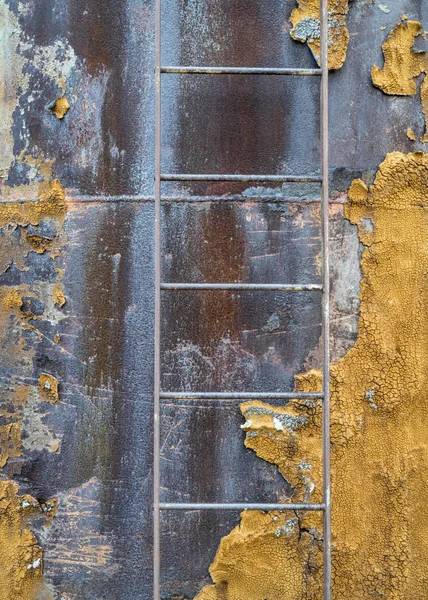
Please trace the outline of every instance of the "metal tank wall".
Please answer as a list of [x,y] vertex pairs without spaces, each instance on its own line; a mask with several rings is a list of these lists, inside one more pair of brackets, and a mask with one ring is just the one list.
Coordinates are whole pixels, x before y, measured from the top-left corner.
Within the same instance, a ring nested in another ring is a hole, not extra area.
[[[0,599],[147,600],[151,597],[151,552],[154,226],[153,217],[154,137],[154,2],[139,0],[27,0],[1,0],[1,145],[0,264],[1,330],[0,499],[5,507],[0,542],[5,582]],[[318,186],[310,184],[276,186],[212,183],[164,186],[162,263],[166,281],[320,282],[320,223]],[[319,82],[318,78],[167,75],[163,85],[163,166],[169,172],[268,173],[315,174],[319,159]],[[428,8],[417,0],[382,3],[365,0],[350,2],[346,20],[350,38],[345,64],[330,74],[332,337],[333,360],[341,359],[357,340],[361,248],[356,229],[342,214],[348,188],[357,177],[369,184],[388,152],[423,150],[424,145],[405,136],[407,126],[424,129],[419,97],[387,96],[371,84],[371,66],[383,64],[382,43],[404,14],[428,27]],[[222,292],[166,292],[163,301],[163,389],[193,391],[293,391],[295,375],[320,366],[320,295],[308,293]],[[164,501],[281,501],[291,492],[277,468],[244,447],[243,418],[235,401],[174,401],[162,403],[162,484]],[[316,65],[308,46],[291,39],[289,18],[295,1],[163,0],[163,63],[175,64],[312,67]],[[238,513],[164,513],[163,518],[162,588],[165,599],[193,598],[210,580],[208,569],[221,539],[240,521]],[[71,108],[58,119],[53,102],[65,96]],[[25,531],[25,539],[15,543],[16,531]]]

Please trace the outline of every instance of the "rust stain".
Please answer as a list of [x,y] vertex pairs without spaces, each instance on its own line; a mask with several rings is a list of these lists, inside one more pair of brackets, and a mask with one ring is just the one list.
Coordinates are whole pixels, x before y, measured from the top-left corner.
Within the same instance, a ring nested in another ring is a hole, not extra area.
[[[428,56],[427,52],[413,50],[415,39],[424,33],[420,22],[405,19],[393,28],[382,46],[384,57],[384,65],[382,69],[377,66],[372,67],[372,80],[374,85],[389,95],[411,96],[417,94],[417,88],[415,78],[421,74],[425,74],[419,90],[426,131],[419,140],[423,143],[428,142],[428,84],[426,75],[428,71]],[[406,133],[410,139],[416,139],[409,136],[409,128]]]
[[[316,61],[320,66],[320,0],[297,0],[298,4],[298,8],[293,9],[290,18],[293,27],[291,31],[291,35],[294,40],[307,43]],[[348,0],[329,0],[328,32],[329,50],[328,54],[329,64],[329,69],[337,69],[341,68],[345,61],[349,38],[349,34],[346,25],[346,16],[348,12]]]
[[[374,184],[369,188],[360,180],[354,180],[344,214],[358,229],[360,240],[365,248],[362,259],[361,307],[357,342],[345,357],[331,366],[333,535],[333,587],[335,600],[348,599],[350,589],[355,600],[365,600],[374,596],[388,599],[423,598],[426,594],[426,564],[428,552],[425,488],[428,475],[428,449],[426,443],[428,382],[427,378],[428,284],[426,269],[428,258],[428,155],[421,153],[404,154],[396,152],[388,155],[380,167]],[[297,600],[322,598],[322,523],[320,515],[253,511],[241,514],[241,524],[222,540],[210,570],[214,584],[203,589],[197,600]],[[283,409],[260,402],[243,403],[240,408],[245,418],[246,444],[262,458],[277,465],[284,477],[294,485],[293,501],[320,502],[322,479],[320,455],[321,407],[318,402],[294,400]],[[321,372],[312,370],[296,377],[296,391],[321,391]],[[368,218],[374,227],[366,228]]]

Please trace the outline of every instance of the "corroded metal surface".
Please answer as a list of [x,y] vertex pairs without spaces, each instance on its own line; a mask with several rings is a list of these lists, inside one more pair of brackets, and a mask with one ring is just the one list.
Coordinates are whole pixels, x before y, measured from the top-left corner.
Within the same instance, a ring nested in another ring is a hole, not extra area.
[[[153,3],[139,1],[1,0],[3,85],[0,160],[2,200],[9,203],[46,197],[40,186],[59,179],[65,191],[65,215],[42,214],[28,218],[13,212],[1,222],[0,275],[2,305],[1,426],[8,429],[1,446],[2,479],[19,483],[19,495],[29,494],[39,502],[31,526],[42,549],[46,597],[67,600],[148,600],[151,595],[151,445],[153,322],[153,230],[154,56]],[[163,206],[163,268],[165,281],[319,282],[320,219],[316,185],[304,183],[269,186],[219,182],[173,183],[165,184],[165,193],[180,200]],[[164,172],[318,174],[318,78],[257,79],[250,76],[167,75],[164,86]],[[163,298],[164,389],[292,391],[294,375],[321,364],[319,298],[308,293],[179,291]],[[371,66],[382,63],[381,45],[405,9],[391,2],[387,14],[369,0],[350,3],[346,23],[351,36],[343,68],[330,75],[332,195],[333,360],[343,356],[356,339],[360,248],[355,229],[343,216],[344,192],[358,175],[369,182],[388,150],[424,149],[405,136],[409,113],[422,131],[424,122],[418,98],[387,96],[371,86]],[[236,403],[213,400],[163,400],[163,502],[281,501],[289,491],[277,469],[243,447],[242,416]],[[273,2],[244,1],[179,2],[164,0],[165,64],[316,67],[309,49],[291,39],[288,18],[295,4],[292,0]],[[238,521],[238,514],[212,513],[163,514],[163,587],[165,598],[192,598],[209,579],[208,568],[220,540]],[[406,2],[405,13],[428,28],[428,7],[414,0]],[[59,501],[55,517],[46,522],[40,516],[49,501]],[[236,200],[217,201],[210,198],[230,192]],[[46,388],[42,374],[56,378]],[[49,394],[58,381],[58,401]],[[191,193],[199,200],[185,203]]]

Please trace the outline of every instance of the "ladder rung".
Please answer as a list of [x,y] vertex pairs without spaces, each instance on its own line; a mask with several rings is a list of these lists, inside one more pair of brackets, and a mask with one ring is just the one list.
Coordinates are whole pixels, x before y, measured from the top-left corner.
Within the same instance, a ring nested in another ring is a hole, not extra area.
[[269,511],[273,510],[290,511],[295,511],[299,510],[308,511],[325,511],[325,504],[315,504],[301,503],[297,504],[281,503],[160,503],[159,508],[162,510],[258,510]]
[[178,283],[164,282],[160,284],[161,290],[232,290],[255,291],[285,291],[292,292],[315,291],[322,291],[324,287],[320,284],[267,284],[245,283]]
[[275,399],[279,400],[284,399],[319,399],[324,397],[322,392],[245,392],[187,392],[183,391],[175,392],[171,391],[169,392],[160,392],[160,398],[165,399],[228,399],[232,400],[263,399]]
[[322,70],[318,68],[279,68],[245,67],[227,67],[193,66],[165,66],[160,68],[160,72],[164,74],[210,74],[208,75],[225,74],[252,75],[266,75],[289,76],[322,76]]
[[261,175],[229,174],[160,174],[160,181],[199,181],[203,182],[208,181],[254,182],[293,183],[322,183],[323,180],[321,176],[299,175]]

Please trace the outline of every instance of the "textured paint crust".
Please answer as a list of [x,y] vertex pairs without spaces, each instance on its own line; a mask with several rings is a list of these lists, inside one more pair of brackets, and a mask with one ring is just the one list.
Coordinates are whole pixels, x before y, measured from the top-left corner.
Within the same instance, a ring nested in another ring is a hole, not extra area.
[[28,495],[18,496],[18,486],[10,481],[0,481],[0,571],[1,575],[0,600],[51,600],[52,596],[43,579],[43,572],[42,551],[34,535],[28,527],[27,523],[31,518],[38,517],[52,510],[54,503],[50,501],[44,505],[40,505],[34,498]]
[[[290,18],[293,27],[291,31],[292,38],[298,41],[307,43],[317,63],[320,64],[320,0],[298,0],[298,7],[292,11]],[[348,0],[329,0],[329,15],[328,19],[329,47],[329,69],[339,69],[345,61],[349,38],[349,34],[346,25],[346,16],[348,12]]]
[[59,119],[63,119],[67,113],[70,108],[70,104],[65,96],[62,96],[54,101],[54,102],[50,108],[51,113]]
[[416,94],[416,83],[413,79],[421,73],[421,58],[424,54],[413,50],[414,39],[422,33],[422,26],[420,22],[414,21],[405,21],[397,25],[390,33],[388,37],[381,47],[384,55],[384,65],[382,69],[377,66],[373,66],[372,71],[372,80],[374,85],[379,88],[387,94],[394,95],[412,95]]
[[[428,154],[391,153],[380,166],[374,185],[369,188],[360,180],[353,181],[345,211],[346,217],[358,227],[359,237],[365,248],[362,260],[361,307],[358,338],[353,348],[331,368],[333,536],[333,599],[340,600],[376,598],[388,600],[424,600],[428,586],[428,514],[425,490],[428,477],[428,452],[426,434],[428,423],[428,362],[426,353],[428,330]],[[210,572],[215,585],[204,587],[197,600],[322,600],[321,515],[253,511],[242,515],[241,524],[222,540]],[[295,400],[282,409],[259,402],[249,402],[240,407],[245,418],[246,444],[265,460],[278,465],[282,474],[293,483],[295,490],[291,500],[317,502],[321,499],[320,435],[321,406]],[[320,391],[321,373],[313,370],[296,378],[296,390]]]
[[384,57],[384,65],[382,69],[377,66],[372,67],[372,83],[386,94],[403,96],[416,95],[417,89],[415,78],[423,73],[425,76],[420,86],[420,96],[425,122],[426,131],[420,139],[421,143],[428,142],[428,84],[426,75],[428,71],[428,52],[414,51],[413,46],[416,38],[424,33],[421,23],[417,21],[407,21],[403,16],[404,21],[395,26],[382,46]]

